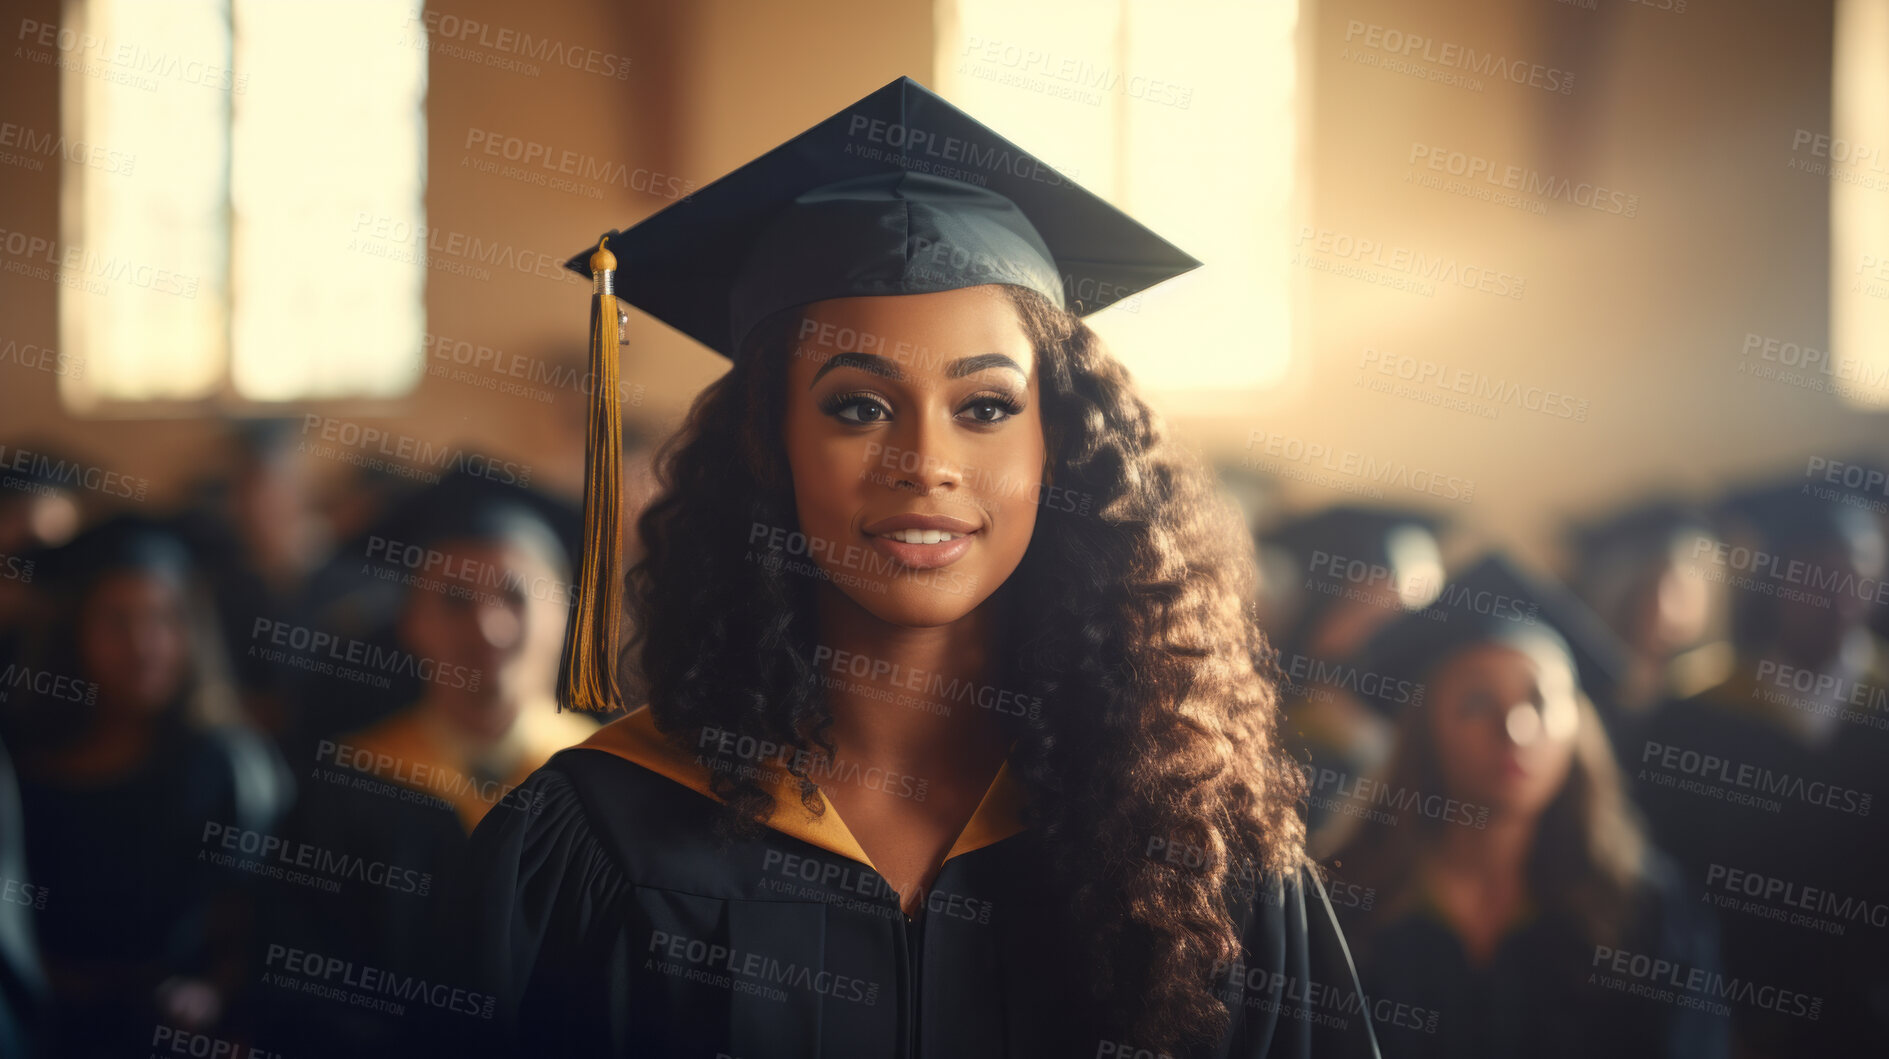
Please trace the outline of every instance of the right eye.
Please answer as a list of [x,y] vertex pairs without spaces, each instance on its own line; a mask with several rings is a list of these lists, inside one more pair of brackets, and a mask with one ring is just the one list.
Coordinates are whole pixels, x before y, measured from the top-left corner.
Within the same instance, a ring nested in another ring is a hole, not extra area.
[[822,402],[821,407],[824,412],[844,422],[862,425],[881,422],[890,414],[889,408],[872,395],[861,393],[842,393],[829,397]]

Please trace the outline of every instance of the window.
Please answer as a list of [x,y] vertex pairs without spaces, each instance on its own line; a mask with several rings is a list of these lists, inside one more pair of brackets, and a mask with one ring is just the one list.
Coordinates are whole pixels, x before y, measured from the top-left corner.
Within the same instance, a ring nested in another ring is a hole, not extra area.
[[411,388],[423,370],[426,38],[417,0],[69,0],[60,32],[63,137],[88,149],[67,152],[62,176],[60,319],[63,346],[84,359],[88,371],[61,379],[62,397],[74,410],[100,412],[161,402],[210,402],[231,410],[263,402],[339,397],[393,397]]
[[1279,383],[1291,361],[1293,276],[1288,265],[1298,162],[1297,0],[1202,0],[1178,6],[1153,0],[1070,0],[1022,5],[1006,0],[939,0],[936,90],[1080,184],[1124,210],[1205,264],[1197,270],[1087,318],[1138,377],[1159,390],[1218,390],[1230,397]]
[[1827,165],[1831,183],[1831,348],[1825,365],[1811,367],[1831,375],[1831,385],[1852,407],[1889,409],[1889,153],[1889,46],[1889,3],[1882,0],[1839,0],[1836,6],[1834,34],[1832,134],[1827,143],[1810,145]]

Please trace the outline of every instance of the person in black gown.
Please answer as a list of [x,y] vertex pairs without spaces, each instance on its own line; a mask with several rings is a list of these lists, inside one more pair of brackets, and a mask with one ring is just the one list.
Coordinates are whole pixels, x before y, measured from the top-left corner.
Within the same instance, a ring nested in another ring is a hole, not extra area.
[[1727,972],[1796,999],[1736,1008],[1739,1044],[1746,1055],[1889,1054],[1889,836],[1880,802],[1889,751],[1889,647],[1871,633],[1867,622],[1889,597],[1889,548],[1871,512],[1816,496],[1796,479],[1739,490],[1722,505],[1726,539],[1700,537],[1693,549],[1702,575],[1725,587],[1731,599],[1736,659],[1723,682],[1661,708],[1638,733],[1628,761],[1635,795],[1659,839],[1682,864],[1690,893],[1721,908]]
[[[1422,685],[1420,704],[1373,700],[1398,718],[1398,745],[1385,772],[1359,791],[1354,833],[1333,858],[1333,874],[1374,897],[1342,913],[1365,989],[1381,1009],[1436,1016],[1388,1020],[1379,1027],[1386,1055],[1464,1059],[1609,1056],[1702,1057],[1728,1055],[1731,1022],[1706,985],[1719,972],[1712,912],[1684,891],[1671,861],[1647,846],[1587,689],[1605,693],[1623,670],[1624,650],[1571,595],[1497,554],[1454,579],[1430,607],[1383,630],[1367,651],[1368,665]],[[1693,989],[1674,987],[1672,967]]]
[[[584,591],[602,592],[564,685],[572,704],[636,707],[526,781],[543,812],[488,814],[441,929],[457,944],[435,980],[477,1000],[426,1005],[461,1048],[501,1054],[623,1056],[1174,1056],[1376,1056],[1371,1020],[1295,808],[1304,781],[1276,742],[1276,693],[1255,664],[1266,644],[1250,614],[1256,575],[1243,526],[1204,470],[1184,459],[1081,316],[1197,263],[909,79],[901,78],[742,169],[572,262],[598,278],[592,350],[606,374],[616,359],[617,291],[734,361],[663,450],[659,493],[637,524],[646,555],[629,572],[633,664],[615,688],[610,514],[614,401],[593,406],[589,481]],[[969,163],[972,183],[921,171],[920,144]]]
[[[598,725],[586,715],[556,709],[555,686],[570,594],[569,560],[556,531],[539,511],[540,498],[522,489],[469,476],[453,476],[417,497],[421,517],[403,519],[397,536],[377,548],[369,569],[406,587],[396,638],[401,656],[429,675],[408,705],[378,722],[319,741],[298,766],[304,791],[279,833],[305,870],[300,882],[276,884],[259,931],[255,962],[267,969],[292,948],[338,954],[393,973],[415,973],[431,966],[429,921],[440,882],[460,871],[471,829],[489,812],[533,812],[540,807],[516,796],[516,788],[554,752],[584,740]],[[389,1054],[405,1043],[410,1021],[378,1008],[335,1004],[328,995],[278,988],[257,989],[259,1039],[330,1054]]]
[[266,832],[290,800],[291,782],[271,743],[242,723],[219,658],[214,626],[183,543],[162,526],[137,516],[120,516],[84,532],[46,559],[51,612],[33,631],[10,678],[1,719],[18,773],[27,865],[46,898],[36,924],[55,1006],[50,1034],[55,1055],[134,1055],[160,1028],[174,1034],[216,1032],[244,989],[253,875],[215,862],[207,831],[224,828]]

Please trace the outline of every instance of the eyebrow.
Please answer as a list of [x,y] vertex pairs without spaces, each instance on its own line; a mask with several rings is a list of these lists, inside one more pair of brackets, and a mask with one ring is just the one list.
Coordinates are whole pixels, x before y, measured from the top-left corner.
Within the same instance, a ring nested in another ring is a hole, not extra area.
[[[851,367],[895,381],[903,381],[906,377],[896,363],[882,356],[861,352],[843,352],[830,357],[816,372],[809,384],[809,390],[827,372],[840,367]],[[958,378],[994,368],[1005,368],[1027,378],[1027,373],[1015,360],[1005,354],[987,353],[960,358],[951,362],[946,369],[946,378]]]

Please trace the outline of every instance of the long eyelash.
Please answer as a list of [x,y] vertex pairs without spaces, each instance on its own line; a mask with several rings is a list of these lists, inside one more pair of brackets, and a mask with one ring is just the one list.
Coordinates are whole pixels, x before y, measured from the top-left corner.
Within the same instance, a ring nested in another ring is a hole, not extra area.
[[830,415],[850,404],[861,401],[868,401],[884,409],[886,404],[875,395],[865,392],[855,391],[837,393],[830,395],[822,400],[819,405],[822,412]]
[[1020,401],[1004,393],[987,392],[974,395],[968,400],[967,404],[987,401],[996,405],[1001,408],[1009,415],[1016,415],[1022,413],[1024,406]]

